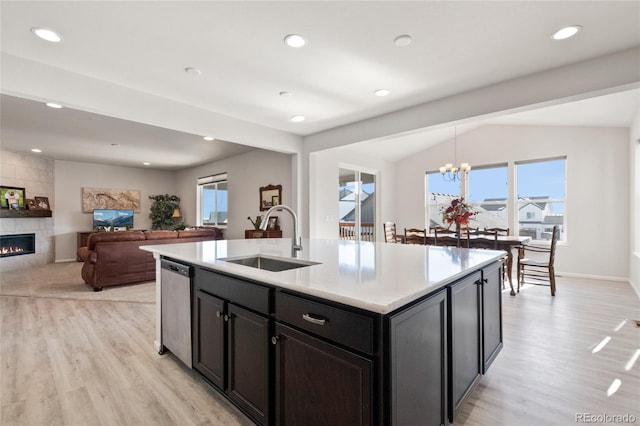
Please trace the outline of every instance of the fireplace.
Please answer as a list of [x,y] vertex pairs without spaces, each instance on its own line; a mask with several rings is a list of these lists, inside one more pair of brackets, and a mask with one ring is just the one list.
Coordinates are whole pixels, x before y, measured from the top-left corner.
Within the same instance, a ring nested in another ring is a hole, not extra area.
[[35,233],[29,234],[0,235],[0,257],[17,256],[35,253]]

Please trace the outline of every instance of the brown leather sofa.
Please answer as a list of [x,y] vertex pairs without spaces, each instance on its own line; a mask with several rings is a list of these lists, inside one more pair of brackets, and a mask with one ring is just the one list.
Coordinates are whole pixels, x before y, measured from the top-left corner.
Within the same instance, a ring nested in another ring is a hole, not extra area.
[[222,231],[217,228],[202,229],[179,231],[143,231],[101,232],[93,233],[88,237],[87,246],[79,248],[77,253],[83,264],[81,274],[85,283],[93,287],[94,291],[100,291],[105,287],[126,284],[146,282],[155,280],[156,265],[152,253],[138,249],[141,245],[148,245],[169,244],[223,239]]

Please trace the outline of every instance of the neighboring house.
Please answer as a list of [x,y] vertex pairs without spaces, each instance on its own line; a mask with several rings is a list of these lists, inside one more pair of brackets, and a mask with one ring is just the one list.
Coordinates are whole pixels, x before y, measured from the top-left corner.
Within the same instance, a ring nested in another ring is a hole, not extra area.
[[488,213],[493,215],[497,217],[503,223],[507,223],[507,198],[487,198],[480,204],[480,208]]
[[[339,195],[339,212],[340,222],[355,222],[355,193],[347,188],[341,188]],[[375,197],[371,197],[369,193],[362,191],[361,198],[361,222],[374,222],[374,212],[375,206],[374,201]]]
[[525,236],[529,236],[536,240],[550,240],[553,227],[557,223],[560,227],[560,234],[563,232],[564,215],[554,213],[552,203],[548,202],[549,196],[536,196],[538,197],[519,198],[519,214],[518,214],[520,226],[519,234]]
[[[548,196],[538,196],[525,199],[520,197],[518,217],[520,226],[519,235],[532,237],[537,240],[550,240],[553,225],[558,224],[563,233],[564,214],[555,214]],[[486,227],[506,227],[507,219],[506,198],[488,198],[475,207],[477,213],[470,223],[470,227],[482,229]],[[442,222],[442,209],[447,207],[453,199],[459,198],[458,194],[429,193],[429,226],[448,226]]]

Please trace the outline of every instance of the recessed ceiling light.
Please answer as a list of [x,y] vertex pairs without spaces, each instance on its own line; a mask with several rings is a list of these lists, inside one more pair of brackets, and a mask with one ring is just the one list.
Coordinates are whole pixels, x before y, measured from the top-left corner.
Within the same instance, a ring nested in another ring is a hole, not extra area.
[[304,121],[305,119],[306,118],[302,115],[295,115],[290,117],[290,121],[294,123],[299,123]]
[[30,29],[32,33],[42,39],[47,41],[56,43],[62,41],[62,36],[52,30],[34,27]]
[[142,164],[146,166],[148,166],[152,164],[148,162],[147,162],[143,162]]
[[389,90],[385,89],[379,89],[374,92],[375,97],[376,96],[381,97],[387,96],[390,93]]
[[394,44],[399,47],[405,47],[411,44],[412,40],[412,39],[410,35],[398,35],[394,40]]
[[284,40],[286,44],[290,47],[297,48],[302,47],[306,44],[306,40],[302,36],[295,34],[291,34],[286,36]]
[[192,76],[197,77],[201,75],[202,73],[200,69],[193,67],[188,67],[184,68],[184,70],[186,73]]
[[582,27],[579,25],[571,25],[573,26],[568,26],[561,29],[555,32],[551,37],[555,40],[563,40],[571,37],[575,35],[580,31]]
[[213,141],[215,138],[211,136],[204,136],[203,139],[207,141]]
[[280,93],[279,91],[279,96],[286,97],[290,97],[293,95],[289,92],[285,91],[281,91]]
[[43,150],[36,148],[31,149],[32,152],[37,153],[41,153],[42,151]]
[[56,103],[48,102],[47,101],[46,106],[47,106],[51,108],[57,109],[61,109],[62,107],[62,105]]

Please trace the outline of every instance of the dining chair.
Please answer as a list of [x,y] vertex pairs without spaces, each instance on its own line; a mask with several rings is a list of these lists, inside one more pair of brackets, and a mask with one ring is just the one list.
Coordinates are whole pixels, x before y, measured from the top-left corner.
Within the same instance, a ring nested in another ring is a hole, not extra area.
[[393,222],[384,222],[383,225],[384,234],[385,242],[390,243],[397,243],[401,242],[401,240],[396,234],[396,224]]
[[[434,228],[434,244],[437,246],[446,246],[461,247],[468,248],[469,246],[468,232],[466,233],[467,239],[460,235],[460,239],[455,230],[444,228]],[[465,231],[462,231],[461,234],[465,235]]]
[[495,231],[497,232],[499,236],[509,236],[510,234],[510,228],[492,227],[485,227],[484,230],[487,231]]
[[472,231],[468,231],[469,241],[469,247],[472,248],[488,249],[497,250],[498,248],[498,241],[497,243],[498,231],[476,230]]
[[[551,295],[555,296],[556,290],[556,286],[554,266],[555,252],[558,235],[558,225],[554,225],[550,247],[544,247],[532,245],[527,245],[519,247],[518,264],[517,262],[518,274],[518,292],[520,291],[520,287],[526,283],[534,285],[542,285],[549,286],[551,291]],[[536,259],[530,257],[532,254]]]
[[404,228],[404,244],[417,244],[426,245],[426,229],[412,228]]
[[[484,227],[485,231],[496,231],[499,237],[500,236],[510,236],[510,229],[509,227],[505,228],[499,227]],[[504,262],[503,273],[503,287],[504,289],[504,284],[508,279],[508,272],[507,268],[508,266],[508,262]],[[511,253],[509,253],[509,256],[511,256]]]

